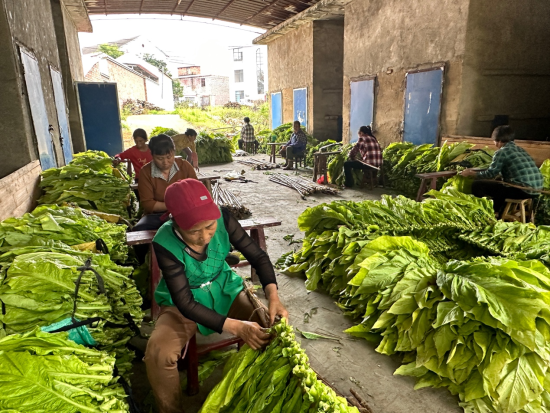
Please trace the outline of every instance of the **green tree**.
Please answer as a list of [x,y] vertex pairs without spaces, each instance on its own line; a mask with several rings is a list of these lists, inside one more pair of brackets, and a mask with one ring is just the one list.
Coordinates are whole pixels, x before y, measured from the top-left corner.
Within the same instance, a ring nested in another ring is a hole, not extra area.
[[170,72],[167,67],[167,64],[164,60],[156,59],[152,54],[146,53],[142,55],[142,58],[147,62],[158,68],[161,72],[170,77],[172,77],[171,73]]
[[118,45],[115,45],[106,43],[104,44],[100,44],[98,48],[100,52],[104,53],[115,59],[123,55],[125,53],[124,52],[120,50]]
[[173,94],[174,100],[179,100],[177,99],[183,97],[184,92],[183,85],[177,80],[172,80]]

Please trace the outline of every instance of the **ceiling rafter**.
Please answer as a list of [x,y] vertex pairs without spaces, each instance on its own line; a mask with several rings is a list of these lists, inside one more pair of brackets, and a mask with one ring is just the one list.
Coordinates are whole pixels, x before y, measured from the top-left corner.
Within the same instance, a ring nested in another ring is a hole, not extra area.
[[176,10],[180,5],[182,1],[183,0],[177,0],[176,4],[172,10],[171,16],[172,15],[173,15]]

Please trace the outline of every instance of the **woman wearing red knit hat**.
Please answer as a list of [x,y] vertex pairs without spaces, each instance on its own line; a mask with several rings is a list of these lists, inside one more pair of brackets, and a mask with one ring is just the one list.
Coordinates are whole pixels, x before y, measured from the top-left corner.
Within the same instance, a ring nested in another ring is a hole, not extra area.
[[165,195],[165,203],[171,219],[160,228],[153,240],[155,252],[163,277],[155,292],[155,299],[161,307],[160,314],[148,343],[145,358],[148,376],[160,413],[183,413],[180,384],[177,363],[186,344],[198,330],[202,334],[229,332],[241,338],[255,350],[268,344],[269,336],[261,330],[260,320],[244,291],[243,280],[231,270],[225,259],[232,245],[243,254],[257,272],[269,302],[269,313],[272,323],[276,316],[288,317],[288,312],[279,300],[274,269],[267,254],[252,240],[229,211],[217,207],[206,188],[199,180],[185,179],[168,186]]

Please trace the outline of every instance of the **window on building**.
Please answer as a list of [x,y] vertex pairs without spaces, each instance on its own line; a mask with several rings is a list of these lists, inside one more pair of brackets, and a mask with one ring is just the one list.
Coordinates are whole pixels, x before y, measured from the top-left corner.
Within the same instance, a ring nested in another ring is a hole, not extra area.
[[205,87],[206,85],[206,80],[205,78],[201,78],[201,87]]
[[233,60],[236,61],[242,61],[243,59],[243,54],[241,49],[240,48],[236,48],[234,49],[233,50]]
[[236,91],[235,94],[235,98],[236,102],[239,102],[244,99],[244,91]]
[[235,83],[239,83],[244,81],[244,77],[243,70],[236,70],[234,71],[235,79]]

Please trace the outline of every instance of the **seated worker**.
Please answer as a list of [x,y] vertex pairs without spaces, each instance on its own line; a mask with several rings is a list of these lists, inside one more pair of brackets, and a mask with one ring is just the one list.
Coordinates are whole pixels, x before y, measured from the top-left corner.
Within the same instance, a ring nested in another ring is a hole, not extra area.
[[138,185],[141,206],[144,214],[137,224],[133,227],[133,231],[152,230],[156,230],[162,225],[161,216],[166,210],[166,206],[164,201],[166,188],[173,183],[188,178],[197,179],[195,171],[189,162],[180,158],[175,158],[175,150],[174,143],[170,137],[162,134],[151,138],[149,145],[152,155],[153,161],[142,168]]
[[250,237],[228,210],[217,208],[207,189],[198,180],[186,179],[169,186],[164,200],[171,219],[162,226],[154,238],[153,245],[163,277],[155,292],[155,300],[161,307],[160,314],[148,342],[144,358],[148,377],[160,413],[183,413],[182,393],[177,365],[188,342],[198,330],[203,335],[226,332],[241,337],[252,349],[259,349],[267,344],[270,336],[261,330],[261,319],[245,292],[242,278],[232,271],[224,259],[233,244],[246,258],[257,272],[269,303],[269,315],[272,324],[277,316],[288,317],[288,312],[279,300],[275,272],[268,256]]
[[345,187],[352,187],[354,182],[353,173],[353,169],[359,169],[364,171],[370,169],[365,163],[373,166],[379,169],[382,165],[382,151],[376,138],[372,133],[371,126],[361,126],[358,132],[359,137],[358,141],[349,153],[349,160],[344,163],[345,183]]
[[117,166],[121,161],[126,159],[130,160],[135,172],[135,180],[138,181],[139,173],[143,166],[152,161],[152,156],[149,148],[147,144],[148,139],[146,131],[144,129],[138,128],[133,133],[133,138],[136,145],[114,156],[113,166]]
[[244,124],[241,131],[241,139],[238,139],[237,143],[240,150],[244,150],[244,142],[253,142],[255,149],[257,149],[260,143],[256,140],[253,126],[250,123],[249,117],[243,118]]
[[305,153],[306,148],[307,144],[307,137],[305,133],[301,127],[300,121],[294,121],[293,128],[293,133],[290,140],[285,145],[284,144],[279,152],[281,156],[286,158],[286,162],[283,169],[288,170],[292,170],[293,166],[294,158],[298,157]]
[[175,154],[178,156],[182,156],[190,162],[194,168],[198,168],[198,156],[196,150],[195,141],[197,137],[197,132],[193,129],[188,128],[184,134],[179,134],[172,137],[175,147]]
[[[467,169],[461,172],[462,176],[480,179],[473,182],[472,193],[477,197],[487,197],[492,198],[495,213],[500,213],[504,206],[506,199],[525,199],[537,196],[538,192],[506,186],[505,182],[538,190],[542,189],[543,183],[543,176],[530,155],[522,148],[516,145],[514,141],[515,135],[510,125],[496,127],[492,134],[493,142],[498,149],[494,154],[491,164],[486,170],[477,172],[472,169]],[[499,174],[503,177],[503,182],[494,180]]]

